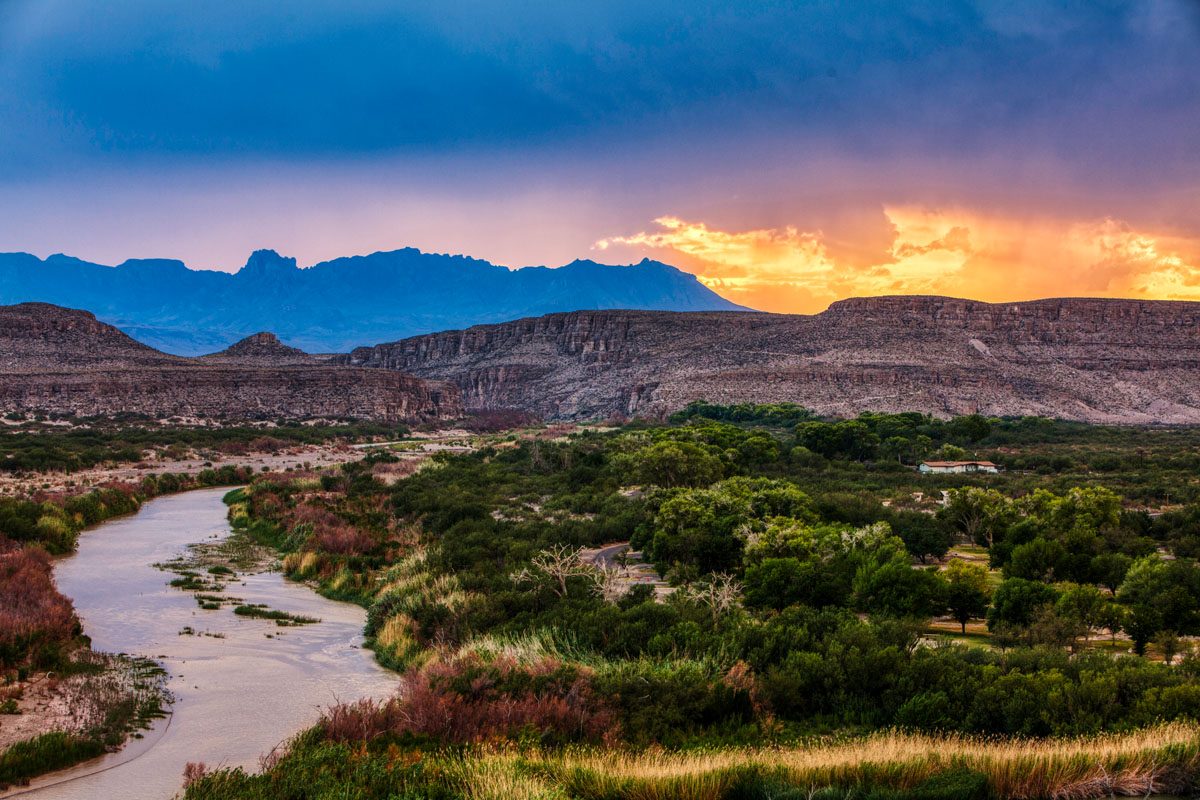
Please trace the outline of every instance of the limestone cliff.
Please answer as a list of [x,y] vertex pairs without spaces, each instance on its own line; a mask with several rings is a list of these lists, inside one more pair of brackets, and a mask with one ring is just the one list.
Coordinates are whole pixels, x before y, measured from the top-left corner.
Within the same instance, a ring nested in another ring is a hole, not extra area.
[[386,368],[457,383],[467,407],[528,409],[550,417],[582,418],[621,414],[653,414],[676,409],[696,398],[718,403],[793,401],[826,413],[853,414],[863,410],[920,410],[942,415],[977,412],[1000,415],[1034,414],[1099,422],[1200,423],[1200,303],[1128,300],[1060,299],[994,304],[940,297],[901,296],[845,300],[811,316],[726,312],[589,311],[558,314],[417,337],[355,351],[339,360],[348,365]]

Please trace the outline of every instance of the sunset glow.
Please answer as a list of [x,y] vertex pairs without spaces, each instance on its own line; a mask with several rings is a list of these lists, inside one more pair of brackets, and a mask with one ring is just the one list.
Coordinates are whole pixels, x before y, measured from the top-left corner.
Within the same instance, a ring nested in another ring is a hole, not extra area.
[[896,206],[883,209],[893,232],[891,245],[872,264],[856,265],[832,256],[820,230],[804,231],[794,228],[727,231],[673,217],[655,219],[658,229],[603,239],[594,245],[599,251],[633,257],[644,255],[680,266],[729,299],[761,310],[811,314],[844,297],[892,294],[937,294],[999,302],[1059,296],[1131,297],[1184,300],[1200,300],[1200,241],[1137,230],[1121,220],[1027,220],[982,216],[963,209],[939,210],[918,206]]

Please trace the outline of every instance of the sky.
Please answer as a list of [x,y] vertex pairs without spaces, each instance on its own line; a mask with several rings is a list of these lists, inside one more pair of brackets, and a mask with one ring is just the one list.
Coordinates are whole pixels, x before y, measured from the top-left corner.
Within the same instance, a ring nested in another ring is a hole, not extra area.
[[577,258],[627,264],[648,257],[678,266],[735,302],[768,311],[812,313],[843,297],[886,294],[942,294],[998,302],[1062,295],[1200,300],[1200,0],[900,2],[762,2],[512,0],[474,3],[190,0],[0,0],[0,251],[59,252],[111,265],[129,258],[179,258],[194,268],[236,271],[255,248],[272,248],[307,265],[340,256],[407,247],[473,256],[509,266],[565,264]]

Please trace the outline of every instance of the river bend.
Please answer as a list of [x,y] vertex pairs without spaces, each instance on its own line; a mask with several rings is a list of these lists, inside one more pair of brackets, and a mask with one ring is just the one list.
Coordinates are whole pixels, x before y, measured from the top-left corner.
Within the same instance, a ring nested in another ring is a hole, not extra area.
[[[183,767],[190,762],[258,769],[260,756],[317,720],[320,709],[338,701],[387,696],[395,689],[397,677],[379,667],[362,644],[363,610],[354,605],[330,601],[274,572],[241,576],[227,583],[226,593],[279,610],[321,618],[318,624],[281,628],[271,621],[234,616],[231,604],[210,612],[199,608],[192,594],[166,585],[175,575],[151,566],[178,556],[189,544],[227,536],[230,532],[222,499],[226,489],[199,490],[152,500],[131,516],[113,520],[82,533],[76,553],[59,561],[54,570],[60,590],[71,599],[96,650],[152,657],[170,672],[168,687],[176,699],[172,714],[122,751],[40,779],[14,795],[26,798],[65,800],[166,800],[181,791]],[[199,635],[180,635],[188,627]]]

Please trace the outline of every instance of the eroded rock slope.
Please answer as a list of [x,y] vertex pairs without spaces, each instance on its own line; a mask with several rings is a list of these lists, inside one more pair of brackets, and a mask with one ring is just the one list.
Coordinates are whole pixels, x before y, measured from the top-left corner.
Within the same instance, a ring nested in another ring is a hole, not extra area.
[[383,368],[456,383],[468,408],[525,408],[552,418],[584,418],[669,412],[697,398],[719,403],[791,401],[826,413],[853,414],[863,410],[920,410],[937,414],[1041,415],[1099,422],[1200,423],[1200,303],[1093,299],[1057,299],[994,305],[943,297],[900,296],[845,300],[811,316],[729,312],[586,311],[557,314],[416,337],[356,350],[337,359],[348,365]]
[[62,412],[83,416],[132,412],[158,417],[178,416],[227,419],[349,417],[384,420],[458,416],[462,411],[459,392],[455,385],[396,372],[340,366],[281,344],[272,334],[258,333],[218,354],[197,358],[172,356],[147,347],[86,312],[40,303],[28,303],[0,308],[0,411]]

